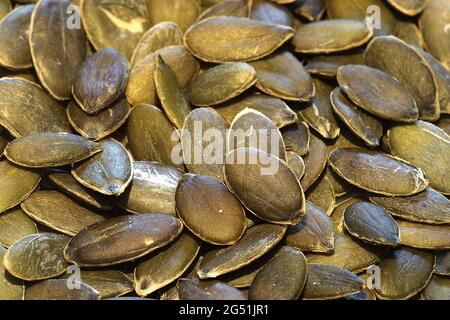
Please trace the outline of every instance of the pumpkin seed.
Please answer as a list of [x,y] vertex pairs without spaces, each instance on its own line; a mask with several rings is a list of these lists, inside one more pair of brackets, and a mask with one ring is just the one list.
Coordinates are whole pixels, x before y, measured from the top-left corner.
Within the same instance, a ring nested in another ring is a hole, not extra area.
[[392,0],[388,0],[389,4],[391,5],[400,12],[406,15],[410,16],[414,16],[420,14],[424,9],[426,5],[426,0],[414,0],[410,1]]
[[412,166],[404,160],[385,154],[374,151],[368,151],[352,148],[341,148],[333,151],[330,156],[329,163],[334,171],[348,182],[362,189],[375,193],[388,196],[405,196],[417,194],[425,189],[428,185],[428,181],[424,176],[422,170]]
[[296,121],[298,122],[294,125],[286,127],[281,130],[282,136],[287,150],[297,153],[300,156],[305,156],[308,154],[310,146],[309,147],[310,141],[310,134],[308,125],[302,121]]
[[10,1],[11,0],[4,0],[0,1],[0,19],[3,19],[12,9],[12,5]]
[[63,250],[70,239],[68,236],[50,233],[41,233],[27,236],[14,243],[8,250],[3,260],[5,269],[14,277],[28,281],[44,280],[58,276],[65,272],[68,266],[67,262],[64,259]]
[[392,250],[388,256],[377,265],[380,269],[380,288],[375,288],[375,293],[379,299],[408,299],[414,296],[427,286],[432,276],[435,259],[434,254],[405,247]]
[[154,25],[163,21],[168,21],[175,22],[179,26],[181,30],[185,31],[199,16],[201,11],[201,0],[147,0],[147,5],[149,16],[150,22]]
[[3,262],[6,251],[4,248],[0,247],[0,300],[23,300],[25,288],[22,281],[13,277],[5,270]]
[[198,58],[207,62],[214,62],[219,63],[256,60],[264,57],[270,54],[280,47],[287,41],[293,37],[294,33],[292,28],[285,26],[267,24],[259,21],[236,17],[214,17],[196,23],[187,30],[184,36],[184,41],[188,49]]
[[44,132],[21,137],[11,142],[4,151],[5,156],[12,162],[25,167],[34,168],[42,168],[58,166],[62,166],[83,160],[97,153],[102,151],[102,147],[97,143],[89,141],[82,137],[68,133]]
[[178,292],[180,300],[245,300],[244,295],[237,289],[220,281],[214,280],[203,281],[198,279],[179,279],[177,283]]
[[450,136],[450,118],[447,118],[443,117],[435,124],[440,128],[446,133]]
[[297,153],[293,152],[287,152],[287,164],[298,180],[300,181],[303,176],[305,172],[305,165],[303,159]]
[[250,9],[247,0],[225,0],[217,3],[202,12],[202,14],[198,17],[198,21],[213,17],[224,16],[248,17],[249,17],[249,13]]
[[182,230],[182,223],[177,219],[168,215],[156,214],[150,215],[122,216],[110,219],[91,225],[79,233],[69,241],[64,251],[64,255],[67,261],[75,263],[80,266],[93,266],[98,267],[118,264],[139,258],[173,241]]
[[408,20],[402,21],[404,20],[397,20],[395,35],[398,38],[402,40],[408,44],[416,47],[417,48],[424,48],[424,42],[423,37],[419,28],[415,23]]
[[83,229],[92,224],[105,220],[103,216],[95,213],[88,209],[81,206],[63,194],[56,191],[36,191],[27,198],[21,205],[22,210],[29,216],[36,221],[52,229],[71,236],[75,235]]
[[445,226],[429,225],[399,220],[397,221],[400,231],[401,243],[407,246],[424,249],[450,249],[450,226]]
[[309,73],[329,78],[336,78],[338,68],[345,65],[354,64],[352,65],[364,64],[364,50],[358,49],[353,50],[340,53],[322,55],[315,55],[309,59],[307,64],[305,68]]
[[434,275],[431,280],[427,286],[421,294],[421,297],[425,300],[449,300],[450,294],[450,280],[446,277]]
[[434,273],[447,276],[450,275],[450,251],[448,251],[436,255],[436,261]]
[[349,198],[343,201],[335,207],[330,217],[331,217],[332,220],[334,225],[334,230],[335,234],[342,234],[347,232],[344,225],[344,215],[346,208],[352,204],[359,202],[364,201],[363,199],[352,197]]
[[110,48],[99,50],[82,64],[75,77],[73,83],[72,91],[74,98],[82,110],[90,115],[94,115],[104,109],[117,99],[124,89],[128,79],[128,60],[117,50]]
[[289,2],[292,2],[294,7],[294,13],[299,16],[305,18],[310,21],[317,21],[321,19],[326,10],[327,4],[327,0],[314,0],[298,1],[294,0]]
[[80,289],[74,290],[69,288],[68,284],[68,280],[64,279],[52,279],[43,281],[33,285],[25,290],[25,294],[24,299],[27,300],[100,300],[100,293],[96,290],[90,286],[84,283],[80,283]]
[[277,25],[293,26],[293,14],[287,8],[280,5],[275,4],[265,0],[253,0],[253,3],[251,5],[251,13],[250,18],[256,20],[261,21],[272,24]]
[[306,199],[315,205],[322,210],[329,216],[330,216],[335,206],[336,200],[334,191],[333,187],[331,183],[325,174],[321,179],[321,180],[317,182],[311,187],[306,195]]
[[14,243],[19,240],[29,235],[34,234],[38,232],[36,225],[20,208],[16,208],[4,213],[0,216],[0,245],[6,247],[10,247]]
[[304,191],[307,191],[321,175],[326,166],[328,158],[328,153],[327,148],[324,142],[319,138],[315,135],[313,133],[310,137],[310,142],[309,153],[304,157],[305,167],[305,173],[301,181],[301,185]]

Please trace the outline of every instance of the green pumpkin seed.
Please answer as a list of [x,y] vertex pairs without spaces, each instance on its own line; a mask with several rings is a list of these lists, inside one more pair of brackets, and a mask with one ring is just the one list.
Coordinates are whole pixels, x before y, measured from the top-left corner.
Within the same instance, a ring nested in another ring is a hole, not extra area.
[[118,198],[117,204],[128,212],[135,213],[161,213],[176,216],[175,198],[175,194],[178,183],[184,173],[172,167],[156,163],[144,162],[133,162],[133,178],[128,189]]
[[333,170],[341,177],[353,185],[370,192],[388,196],[407,196],[416,194],[424,190],[428,185],[428,181],[425,177],[421,169],[414,167],[402,159],[396,158],[389,155],[373,151],[368,151],[352,148],[335,149],[330,156],[329,163]]
[[25,294],[24,299],[27,300],[99,300],[101,296],[99,292],[90,286],[84,283],[80,283],[80,289],[70,289],[68,285],[68,280],[64,279],[52,279],[43,281],[33,285],[25,290]]
[[333,187],[331,183],[326,175],[324,175],[321,180],[315,183],[308,191],[306,195],[306,200],[317,206],[318,208],[322,210],[329,216],[330,216],[335,206],[336,199]]
[[250,7],[247,0],[225,0],[213,5],[208,9],[203,11],[201,15],[198,17],[198,21],[204,20],[208,18],[222,16],[250,17],[249,16]]
[[170,21],[176,23],[183,32],[196,21],[201,11],[201,0],[146,0],[147,4],[150,22],[154,25],[163,21]]
[[40,174],[34,171],[25,168],[19,167],[5,160],[0,161],[0,175],[2,178],[0,182],[0,213],[14,207],[24,201],[37,187],[41,179]]
[[380,288],[375,288],[375,293],[379,299],[400,299],[405,300],[414,296],[427,286],[432,276],[435,259],[434,254],[409,248],[403,247],[392,251],[391,250],[390,254],[377,265],[380,269]]
[[313,133],[310,137],[310,142],[309,153],[304,157],[305,167],[305,173],[301,181],[301,185],[304,191],[307,191],[321,175],[326,166],[328,158],[328,154],[327,147],[323,141],[315,135]]
[[253,61],[264,57],[270,54],[280,47],[294,35],[293,29],[285,26],[267,24],[259,21],[236,17],[214,17],[199,22],[190,27],[186,32],[184,37],[184,41],[189,50],[198,58],[204,61],[220,63],[242,61]]
[[13,277],[5,270],[3,262],[6,251],[4,248],[0,247],[0,300],[23,300],[25,288],[22,281]]
[[450,226],[442,226],[421,224],[412,222],[398,220],[397,222],[400,230],[401,243],[406,246],[423,249],[434,249],[432,250],[450,249]]
[[52,229],[68,235],[73,236],[88,226],[106,219],[102,216],[95,213],[88,209],[81,206],[63,194],[56,191],[36,191],[27,198],[21,205],[22,210],[29,216],[36,221]]
[[34,234],[38,232],[36,225],[20,208],[16,208],[18,209],[13,209],[0,215],[0,245],[6,247],[10,247],[14,243],[19,240],[29,235]]
[[398,80],[386,73],[376,69],[360,65],[349,65],[338,68],[337,79],[342,90],[353,103],[368,112],[384,119],[401,122],[412,122],[418,119],[418,112],[417,107],[413,98]]
[[436,261],[434,273],[447,276],[450,275],[450,251],[448,251],[436,255]]
[[50,233],[41,233],[28,236],[14,243],[8,250],[3,260],[5,268],[10,274],[20,279],[28,281],[44,280],[58,276],[65,272],[68,266],[67,262],[64,259],[63,250],[70,239],[68,236]]
[[434,275],[431,280],[427,286],[421,294],[422,299],[427,300],[449,300],[450,294],[450,279],[446,277]]
[[[287,247],[285,252],[281,253],[270,260],[257,274],[249,290],[249,300],[297,300],[299,297],[305,285],[308,271],[307,266],[306,259],[302,252],[296,249]],[[282,277],[278,276],[283,273]]]
[[205,258],[201,261],[199,269],[197,273],[200,279],[213,278],[229,273],[244,267],[261,257],[273,248],[276,244],[280,242],[286,232],[286,227],[272,224],[261,224],[252,227],[247,230],[239,241],[234,245],[221,250],[215,254]]
[[74,98],[82,110],[90,115],[94,115],[104,109],[117,99],[124,89],[128,79],[128,60],[117,50],[110,48],[99,50],[82,64],[73,81],[72,91]]
[[300,181],[303,176],[305,172],[305,165],[303,159],[297,153],[293,152],[287,152],[287,164],[298,180]]
[[[401,126],[396,126],[389,129],[387,135],[389,147],[392,154],[408,161],[413,165],[419,167],[424,171],[426,176],[430,181],[430,186],[441,193],[450,194],[450,171],[446,169],[450,160],[450,136],[432,124],[424,121],[419,121],[414,124]],[[413,143],[413,148],[409,144]]]
[[33,168],[42,168],[58,166],[62,166],[83,160],[97,153],[102,151],[102,147],[97,143],[89,141],[82,137],[68,133],[44,132],[21,137],[11,142],[4,151],[5,156],[11,161],[21,166]]
[[256,20],[276,25],[293,26],[293,14],[287,8],[270,2],[266,0],[253,0],[253,3],[251,3],[251,13],[250,18]]
[[393,6],[395,9],[404,14],[410,16],[415,16],[421,13],[424,9],[426,5],[426,0],[414,0],[410,1],[394,0],[388,0],[389,4]]
[[311,252],[328,253],[333,251],[334,247],[334,241],[333,222],[322,210],[311,203],[307,201],[306,208],[306,213],[302,221],[296,225],[288,227],[286,234],[286,243],[290,246],[294,247],[306,252]]
[[350,205],[345,209],[344,216],[344,224],[347,231],[353,236],[371,244],[379,245],[383,245],[395,247],[400,245],[400,238],[399,227],[391,216],[382,208],[368,202],[357,202]]
[[297,121],[296,125],[293,125],[286,127],[281,130],[282,136],[287,150],[297,153],[300,156],[305,156],[308,154],[310,146],[309,147],[310,141],[310,134],[308,125],[302,121]]
[[0,27],[0,41],[2,45],[0,52],[0,65],[10,69],[26,69],[32,67],[32,61],[29,42],[28,43],[29,28],[31,19],[31,15],[36,5],[25,5],[17,8],[8,14],[5,18],[1,20]]
[[146,296],[166,286],[182,276],[192,263],[196,257],[200,248],[200,244],[198,240],[186,233],[185,233],[172,243],[167,250],[155,254],[138,264],[135,270],[136,288],[136,292],[141,296]]
[[337,70],[342,66],[352,64],[364,64],[364,50],[357,49],[350,51],[341,53],[322,55],[316,55],[310,58],[305,68],[309,73],[329,78],[336,78],[337,74]]
[[122,216],[103,221],[90,226],[79,233],[69,241],[64,251],[64,255],[67,261],[75,263],[80,266],[94,266],[98,267],[118,264],[139,258],[173,241],[182,230],[182,223],[177,219],[168,215],[156,214],[150,215]]
[[314,54],[339,52],[359,47],[368,42],[373,35],[373,31],[363,22],[356,20],[346,20],[340,19],[338,20],[328,20],[306,24],[297,29],[295,36],[293,40],[294,49],[296,52]]
[[179,279],[177,283],[178,292],[180,300],[246,300],[243,294],[237,289],[225,283],[216,280],[212,280],[204,281],[196,279]]

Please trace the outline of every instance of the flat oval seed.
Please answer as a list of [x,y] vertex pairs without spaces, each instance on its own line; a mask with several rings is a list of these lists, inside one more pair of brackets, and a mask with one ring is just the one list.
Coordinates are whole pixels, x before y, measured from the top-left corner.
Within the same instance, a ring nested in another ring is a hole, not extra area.
[[375,293],[379,299],[404,300],[411,298],[421,291],[429,282],[432,276],[435,259],[434,254],[409,248],[403,247],[391,251],[387,257],[377,264],[381,271],[380,278],[380,287],[375,289]]
[[133,162],[133,178],[129,187],[118,199],[117,204],[128,212],[135,213],[161,213],[176,216],[175,198],[175,194],[178,183],[184,173],[170,166],[155,163],[145,162]]
[[33,285],[25,290],[25,294],[24,299],[27,300],[100,300],[100,293],[90,286],[84,283],[79,283],[80,289],[72,290],[68,285],[68,280],[64,279],[52,279],[43,281]]
[[[0,81],[0,90],[2,93],[0,96],[0,125],[6,129],[15,137],[34,133],[51,131],[56,132],[71,132],[70,125],[65,114],[65,109],[54,100],[38,85],[30,81],[18,78],[2,78]],[[28,121],[22,121],[25,117]]]
[[296,225],[288,227],[286,234],[286,243],[290,246],[294,247],[306,252],[311,252],[328,253],[333,251],[334,247],[334,239],[333,222],[323,211],[309,202],[306,203],[306,213],[302,221]]
[[288,3],[292,3],[294,7],[294,12],[297,16],[302,17],[310,21],[317,21],[321,19],[326,10],[327,5],[327,1],[323,0],[302,1],[298,2],[298,1],[283,0],[276,1],[280,4]]
[[146,296],[168,285],[180,277],[189,267],[193,262],[197,255],[200,249],[200,242],[190,235],[185,232],[165,250],[155,254],[146,259],[137,265],[134,272],[135,276],[137,294],[141,296]]
[[179,279],[177,285],[179,297],[182,300],[246,300],[243,294],[237,289],[227,284],[220,281],[212,280],[204,281],[196,279]]
[[306,71],[300,61],[294,55],[287,51],[281,53],[275,54],[260,60],[250,63],[256,71],[256,76],[257,80],[256,85],[260,90],[268,94],[285,100],[298,101],[310,101],[315,94],[314,85],[310,76]]
[[450,249],[450,226],[441,226],[421,224],[407,221],[398,220],[397,222],[400,230],[400,236],[402,245],[423,249],[434,249],[432,250]]
[[209,69],[200,74],[197,78],[194,79],[187,89],[186,94],[191,103],[197,106],[210,106],[219,104],[227,101],[239,95],[248,89],[256,83],[256,72],[254,68],[248,64],[244,63],[227,63]]
[[71,236],[75,235],[88,226],[106,219],[104,217],[91,211],[81,206],[66,196],[56,191],[36,191],[21,204],[21,208],[34,220],[52,229]]
[[412,125],[396,126],[389,129],[387,134],[388,144],[392,154],[401,158],[420,168],[424,171],[426,176],[430,181],[430,186],[442,193],[446,194],[450,194],[450,170],[448,170],[448,165],[450,161],[450,136],[432,124],[424,121],[419,121]]
[[71,98],[71,82],[85,58],[86,47],[87,43],[84,31],[80,28],[75,28],[71,29],[67,27],[68,22],[66,13],[71,5],[69,0],[43,0],[37,3],[32,16],[30,30],[30,41],[31,53],[36,72],[41,82],[53,97],[59,100],[66,100]]
[[348,182],[362,189],[378,194],[390,196],[407,196],[419,193],[425,189],[428,185],[428,181],[424,176],[422,170],[414,167],[403,160],[378,152],[352,148],[335,149],[330,156],[329,163],[334,171]]
[[328,300],[346,297],[357,293],[363,289],[363,281],[358,277],[352,273],[346,270],[330,266],[317,264],[308,264],[308,276],[302,297],[305,300]]
[[23,300],[25,288],[22,280],[17,279],[13,277],[5,270],[3,262],[6,251],[4,248],[0,247],[0,300]]
[[358,49],[351,51],[333,54],[323,55],[316,55],[309,59],[305,69],[310,73],[330,78],[334,78],[337,76],[337,72],[338,68],[344,65],[353,64],[364,64],[364,50]]
[[434,273],[441,275],[449,276],[450,274],[450,251],[445,251],[441,253],[436,255],[436,261]]
[[345,227],[350,234],[366,242],[377,245],[383,245],[395,247],[400,245],[400,240],[399,227],[391,216],[382,208],[368,202],[357,202],[350,205],[345,209],[344,216],[344,223]]
[[9,160],[21,166],[33,168],[42,168],[60,166],[66,165],[83,160],[97,153],[102,151],[102,147],[98,143],[92,142],[80,136],[67,133],[47,132],[43,132],[21,137],[11,142],[5,150],[4,154]]
[[121,53],[116,50],[111,48],[106,48],[95,53],[81,65],[73,81],[72,93],[79,106],[88,114],[93,115],[104,109],[117,99],[124,89],[128,79],[128,61]]
[[272,24],[277,25],[293,26],[294,18],[292,12],[287,8],[283,6],[275,4],[265,0],[254,0],[251,6],[251,13],[250,18]]
[[66,271],[68,265],[63,256],[63,250],[70,239],[68,236],[50,233],[41,233],[28,236],[18,241],[11,246],[5,255],[4,260],[4,265],[7,271],[17,278],[29,281],[34,281],[52,278],[60,275]]
[[[227,157],[224,171],[227,184],[232,191],[250,211],[260,218],[270,222],[282,224],[297,224],[304,214],[305,210],[305,201],[303,191],[297,179],[285,162],[264,152],[251,148],[240,148],[229,153]],[[269,165],[262,166],[263,162]]]
[[84,137],[91,140],[97,141],[106,137],[112,134],[120,128],[126,121],[131,111],[129,104],[124,98],[118,98],[111,106],[95,115],[90,115],[86,113],[73,101],[70,102],[67,111],[67,116],[70,123],[75,130]]
[[18,209],[13,209],[0,215],[0,245],[6,247],[10,247],[14,243],[19,240],[29,235],[34,234],[38,232],[36,225],[20,208],[16,208]]
[[321,180],[316,183],[309,189],[306,195],[306,199],[316,206],[322,210],[329,216],[330,216],[335,206],[336,202],[336,198],[333,187],[328,177],[325,174],[321,179]]
[[72,174],[80,183],[89,188],[102,194],[116,196],[122,194],[131,182],[133,175],[132,159],[129,153],[122,144],[112,138],[108,138],[100,142],[103,151],[84,161],[73,165]]
[[294,33],[292,28],[284,26],[267,24],[259,21],[236,17],[217,17],[204,20],[197,23],[187,30],[184,37],[184,41],[189,50],[198,58],[204,61],[220,63],[242,61],[250,61],[259,59],[272,53],[292,37]]
[[150,215],[122,216],[106,220],[90,226],[83,230],[70,240],[64,251],[64,255],[67,261],[75,263],[80,266],[93,266],[98,267],[118,264],[139,258],[173,241],[182,230],[182,223],[177,219],[168,215],[156,214]]
[[310,146],[310,133],[308,125],[302,121],[297,121],[296,125],[287,126],[289,127],[282,128],[281,132],[284,142],[286,146],[286,150],[294,152],[300,156],[305,156],[308,154]]
[[406,20],[398,20],[397,23],[395,33],[394,35],[408,44],[416,47],[417,48],[423,48],[424,44],[423,37],[419,28],[416,23]]
[[272,224],[262,224],[251,227],[247,230],[239,241],[234,245],[223,249],[210,257],[205,257],[201,262],[197,273],[200,279],[215,278],[221,275],[226,274],[244,267],[261,257],[273,248],[276,244],[280,242],[286,232],[286,227]]
[[340,19],[338,20],[328,20],[306,24],[297,29],[295,36],[292,42],[296,52],[305,53],[329,53],[343,51],[358,47],[368,42],[373,35],[372,30],[363,22],[356,20],[346,20]]
[[353,103],[368,112],[384,119],[400,122],[412,122],[418,119],[418,112],[416,104],[413,98],[397,79],[382,71],[369,67],[361,65],[347,65],[339,68],[337,74],[337,79],[342,90]]
[[430,188],[428,188],[416,195],[407,197],[393,197],[371,196],[369,200],[381,206],[392,215],[399,217],[403,219],[415,222],[430,224],[450,224],[450,200],[438,192]]
[[[419,119],[428,120],[437,120],[439,117],[439,99],[437,89],[437,84],[430,67],[426,61],[415,49],[396,37],[390,36],[378,37],[371,41],[368,46],[365,55],[365,65],[379,69],[389,74],[398,80],[407,91],[409,92],[416,102],[419,113]],[[391,95],[384,95],[385,98]],[[421,82],[416,80],[421,78]]]
[[296,249],[287,247],[285,252],[281,253],[273,258],[266,264],[262,268],[257,274],[249,290],[249,300],[297,300],[299,297],[306,283],[306,279],[308,271],[306,259],[302,252]]
[[242,236],[246,228],[245,217],[245,211],[238,199],[228,190],[224,184],[208,176],[199,176],[191,174],[185,174],[180,181],[177,188],[175,197],[177,213],[187,228],[193,232],[199,238],[209,243],[217,245],[231,245],[236,243]]
[[198,21],[213,17],[224,16],[249,17],[250,6],[246,0],[225,0],[221,1],[205,10],[202,13],[198,18]]
[[154,25],[163,21],[170,21],[174,22],[184,31],[197,19],[201,12],[201,0],[146,0],[147,4],[150,23]]
[[411,16],[415,16],[421,13],[424,9],[426,5],[426,0],[413,0],[409,1],[395,0],[388,0],[389,4],[391,5],[400,12],[406,15]]
[[300,157],[297,153],[289,151],[291,152],[287,152],[287,164],[291,170],[295,175],[298,181],[299,180],[300,181],[304,174],[305,170],[305,165],[303,160],[301,156]]
[[421,298],[425,300],[449,300],[450,294],[450,279],[447,277],[445,277],[434,275],[430,282],[421,294]]
[[28,41],[30,21],[31,21],[31,15],[36,5],[25,5],[19,7],[8,14],[0,23],[0,41],[2,44],[0,51],[0,65],[10,69],[24,69],[32,67],[32,61],[29,42]]
[[325,168],[327,163],[328,157],[328,152],[327,147],[323,141],[316,136],[313,133],[310,137],[310,142],[309,153],[304,157],[305,167],[305,173],[301,181],[301,186],[306,192],[320,176]]
[[14,207],[24,201],[37,187],[42,178],[39,173],[28,169],[17,166],[5,160],[2,161],[0,161],[0,176],[2,177],[0,181],[0,213]]
[[334,224],[334,230],[336,234],[341,234],[346,233],[345,227],[344,224],[344,214],[347,207],[352,204],[357,202],[364,201],[364,199],[354,198],[356,197],[351,197],[347,199],[342,201],[341,203],[337,205],[330,216]]

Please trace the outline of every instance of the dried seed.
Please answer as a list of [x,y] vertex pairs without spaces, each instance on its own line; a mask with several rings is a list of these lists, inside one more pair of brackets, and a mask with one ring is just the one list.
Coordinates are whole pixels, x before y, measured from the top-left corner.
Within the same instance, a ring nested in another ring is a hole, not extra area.
[[291,152],[287,152],[287,164],[291,170],[295,175],[298,181],[299,180],[300,181],[303,176],[305,172],[305,165],[303,159],[297,153],[293,152],[289,151]]
[[84,283],[80,283],[80,289],[74,290],[68,287],[68,280],[64,279],[51,279],[49,280],[43,281],[33,285],[25,290],[25,294],[24,299],[27,300],[99,300],[101,296],[99,292],[90,286]]
[[313,133],[310,137],[310,142],[309,153],[304,157],[305,167],[305,173],[301,181],[301,185],[305,192],[312,186],[315,181],[319,178],[326,166],[328,158],[328,153],[327,148],[324,142],[319,138],[315,135]]
[[300,156],[305,156],[308,154],[310,146],[310,134],[308,125],[302,121],[296,121],[298,122],[294,125],[286,127],[281,130],[282,136],[287,150],[297,153]]
[[293,14],[286,7],[272,3],[266,0],[253,0],[253,2],[251,5],[251,13],[250,18],[256,20],[265,22],[271,24],[278,25],[293,26]]
[[325,174],[321,179],[321,180],[315,183],[308,191],[306,195],[306,200],[310,202],[322,210],[329,216],[330,216],[335,206],[336,199],[333,187],[331,183]]
[[427,286],[421,294],[422,299],[427,300],[449,300],[450,294],[450,279],[442,276],[434,275],[431,280]]
[[202,14],[198,17],[198,21],[204,20],[208,18],[222,16],[248,17],[249,17],[249,12],[250,10],[249,5],[247,0],[225,0],[217,3],[202,12]]
[[426,5],[426,0],[414,0],[410,1],[394,0],[388,0],[389,4],[391,5],[400,12],[406,15],[410,16],[414,16],[420,14],[424,9]]
[[0,214],[0,245],[8,248],[14,243],[19,240],[29,235],[36,234],[38,231],[36,225],[20,208],[16,208],[4,213]]
[[289,2],[292,2],[294,7],[294,13],[299,16],[305,18],[310,21],[317,21],[321,19],[326,10],[327,4],[327,0],[314,0],[298,1],[294,0]]
[[344,214],[347,207],[354,203],[364,201],[364,199],[363,199],[352,197],[349,198],[343,201],[335,207],[330,217],[331,217],[332,220],[334,225],[334,230],[335,234],[342,234],[347,232],[344,225]]
[[422,224],[399,220],[397,221],[400,231],[401,243],[406,246],[423,249],[434,249],[432,250],[450,249],[450,226],[442,226]]
[[149,20],[154,25],[163,21],[170,21],[176,23],[182,31],[186,31],[186,29],[194,23],[200,14],[201,10],[201,0],[146,0],[147,4]]
[[310,58],[305,68],[309,73],[325,77],[332,78],[336,78],[338,68],[344,65],[354,64],[352,65],[364,64],[364,50],[358,49],[351,51],[333,54],[321,55],[316,55]]
[[177,285],[179,296],[181,300],[246,300],[244,296],[240,291],[225,283],[216,280],[212,280],[204,281],[197,279],[179,279]]
[[403,21],[404,20],[397,20],[396,27],[395,36],[408,44],[416,47],[417,48],[424,48],[424,42],[423,37],[420,30],[416,24],[407,20]]
[[436,255],[436,261],[434,273],[447,276],[450,275],[450,251],[446,251]]
[[24,294],[25,289],[23,281],[13,277],[5,270],[3,262],[6,251],[4,248],[0,247],[0,300],[23,300]]

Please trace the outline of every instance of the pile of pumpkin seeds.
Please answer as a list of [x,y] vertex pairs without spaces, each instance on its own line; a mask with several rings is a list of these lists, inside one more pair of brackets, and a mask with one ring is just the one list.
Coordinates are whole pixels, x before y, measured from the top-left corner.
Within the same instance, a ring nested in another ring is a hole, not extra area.
[[[219,299],[247,300],[301,299],[305,300],[450,299],[450,0],[91,0],[0,0],[0,299],[159,299],[176,300]],[[223,149],[198,162],[188,158],[195,148],[206,149],[210,140],[192,137],[199,122],[202,130],[215,129],[230,149]],[[253,146],[246,140],[232,141],[228,133],[232,129],[253,132],[271,130],[276,136],[270,152]],[[268,176],[261,173],[267,163],[233,163],[234,156],[263,158],[278,169]]]

